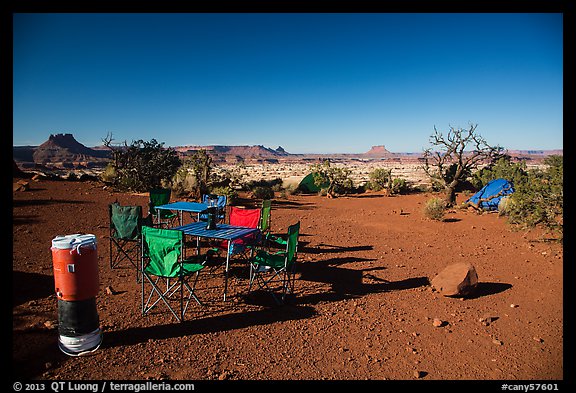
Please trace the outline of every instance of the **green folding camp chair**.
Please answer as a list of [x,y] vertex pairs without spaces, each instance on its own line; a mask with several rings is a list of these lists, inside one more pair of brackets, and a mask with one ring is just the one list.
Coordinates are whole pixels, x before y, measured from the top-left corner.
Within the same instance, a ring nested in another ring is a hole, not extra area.
[[279,236],[271,233],[271,200],[263,200],[261,210],[261,215],[260,219],[259,228],[262,234],[263,246],[265,247],[269,247],[271,243],[284,247],[286,246],[286,240]]
[[271,228],[271,200],[267,199],[262,201],[261,211],[259,224],[258,226],[262,234],[266,235],[270,232]]
[[119,267],[124,261],[128,261],[136,270],[137,280],[139,280],[141,240],[141,230],[143,221],[142,214],[142,206],[121,206],[119,203],[115,202],[109,205],[109,245],[110,267],[112,269]]
[[[200,272],[204,267],[203,263],[204,257],[198,254],[185,259],[185,248],[182,231],[152,227],[142,226],[142,263],[141,267],[143,276],[142,283],[142,315],[148,314],[160,302],[165,304],[179,322],[183,322],[185,313],[192,298],[201,306],[202,303],[195,293],[195,288]],[[179,313],[176,313],[176,307],[175,302],[179,304]],[[183,295],[186,289],[187,295]]]
[[260,288],[271,293],[275,301],[279,304],[284,304],[287,295],[294,293],[295,273],[295,266],[297,258],[297,251],[300,226],[300,222],[298,222],[288,227],[286,247],[285,251],[272,252],[262,249],[257,251],[250,261],[250,279],[248,291],[250,293],[254,282],[256,282]]
[[152,220],[153,226],[164,227],[169,227],[173,226],[174,222],[178,216],[177,214],[168,210],[156,210],[154,207],[170,203],[171,193],[171,189],[163,188],[157,188],[149,190],[149,213]]

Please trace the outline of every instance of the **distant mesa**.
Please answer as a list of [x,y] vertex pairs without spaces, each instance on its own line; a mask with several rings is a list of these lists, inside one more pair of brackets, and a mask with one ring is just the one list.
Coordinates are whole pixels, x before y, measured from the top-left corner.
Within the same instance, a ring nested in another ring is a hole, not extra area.
[[[266,147],[262,145],[183,145],[172,147],[183,160],[200,150],[205,150],[212,157],[214,164],[261,163],[305,163],[316,162],[327,158],[342,161],[375,161],[384,160],[404,163],[417,162],[421,159],[421,153],[393,153],[387,150],[384,145],[374,145],[367,153],[317,154],[305,154],[289,153],[281,145],[275,149]],[[39,146],[13,146],[13,159],[20,169],[103,169],[111,159],[111,149],[105,146],[87,147],[76,140],[71,133],[57,133],[49,136],[48,140]],[[557,154],[562,155],[562,150],[540,150],[534,149],[529,151],[515,150],[509,151],[510,155],[520,160],[529,160],[533,162],[541,162],[548,154]]]
[[44,165],[50,164],[55,166],[90,167],[106,165],[110,157],[110,150],[97,150],[89,148],[80,143],[74,138],[72,134],[51,134],[48,140],[33,150],[32,156],[34,163]]
[[374,156],[383,157],[391,155],[392,153],[386,149],[384,145],[375,145],[377,146],[372,146],[372,147],[368,152],[364,153],[364,155],[369,156]]
[[237,146],[229,145],[220,145],[192,146],[188,146],[181,146],[173,148],[177,151],[184,157],[191,155],[200,150],[205,150],[213,159],[216,163],[249,161],[260,162],[268,162],[272,163],[277,162],[279,158],[292,156],[280,146],[276,150],[260,145],[241,145]]

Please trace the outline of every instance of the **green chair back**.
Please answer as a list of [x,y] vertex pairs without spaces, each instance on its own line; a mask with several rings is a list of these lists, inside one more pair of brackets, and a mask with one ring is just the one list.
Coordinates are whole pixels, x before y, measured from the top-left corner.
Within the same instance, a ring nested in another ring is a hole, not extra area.
[[177,230],[165,229],[143,226],[142,231],[144,246],[144,255],[148,257],[149,261],[148,265],[144,268],[147,274],[168,278],[177,277],[181,271],[180,267],[182,251],[183,237],[183,232]]
[[[171,189],[161,188],[151,189],[149,193],[150,213],[155,216],[157,213],[155,206],[163,205],[170,203],[171,193]],[[168,218],[172,218],[176,214],[168,210],[160,210],[160,218],[163,219]]]
[[142,206],[122,206],[116,202],[109,205],[110,220],[111,230],[112,228],[111,234],[115,239],[132,240],[138,240],[141,234],[142,218]]
[[287,256],[289,265],[295,261],[297,249],[298,241],[300,226],[300,222],[296,222],[298,223],[292,225],[288,227],[287,246]]
[[262,233],[268,232],[270,230],[271,218],[271,200],[265,200],[262,202],[261,213],[260,222],[259,227]]

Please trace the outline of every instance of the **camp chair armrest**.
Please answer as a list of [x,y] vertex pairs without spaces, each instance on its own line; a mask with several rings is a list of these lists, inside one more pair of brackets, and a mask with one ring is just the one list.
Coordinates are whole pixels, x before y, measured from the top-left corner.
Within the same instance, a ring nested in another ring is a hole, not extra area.
[[288,242],[284,239],[278,236],[274,235],[270,233],[266,233],[265,236],[266,241],[271,241],[276,243],[280,245],[286,245],[287,243]]

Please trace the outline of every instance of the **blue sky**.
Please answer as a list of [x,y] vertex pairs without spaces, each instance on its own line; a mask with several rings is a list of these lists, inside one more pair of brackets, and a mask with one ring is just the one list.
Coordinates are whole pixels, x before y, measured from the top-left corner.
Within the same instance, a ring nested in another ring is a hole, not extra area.
[[40,145],[53,133],[72,133],[83,145],[96,146],[111,132],[116,142],[154,139],[168,146],[191,145],[262,145],[274,148],[280,145],[291,153],[362,153],[374,145],[385,145],[391,152],[420,152],[428,146],[435,127],[445,133],[450,126],[467,128],[471,123],[478,124],[477,132],[491,144],[510,149],[563,149],[563,15],[559,13],[413,13],[332,13],[178,14],[152,13],[118,14],[29,13],[13,15],[13,145]]

